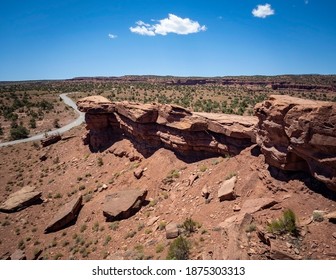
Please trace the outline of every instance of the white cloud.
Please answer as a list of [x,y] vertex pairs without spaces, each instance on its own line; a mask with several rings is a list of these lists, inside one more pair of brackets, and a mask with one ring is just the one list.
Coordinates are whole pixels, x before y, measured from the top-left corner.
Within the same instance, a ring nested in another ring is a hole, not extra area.
[[111,39],[116,39],[118,36],[110,33],[109,32],[108,37]]
[[268,16],[274,15],[275,11],[272,9],[270,4],[266,4],[264,5],[258,5],[257,8],[253,9],[252,12],[253,16],[260,18],[266,18]]
[[151,24],[147,24],[140,20],[141,21],[137,21],[136,24],[140,26],[145,26],[149,27],[150,25]]
[[158,21],[160,23],[154,24],[148,24],[141,21],[137,21],[135,27],[130,27],[130,31],[137,34],[150,36],[161,35],[165,36],[169,33],[173,33],[181,35],[185,35],[193,33],[197,33],[201,31],[206,31],[206,25],[201,26],[197,21],[194,21],[188,18],[181,18],[173,14],[169,14],[167,18],[162,19]]
[[155,32],[148,27],[142,25],[142,26],[139,25],[135,27],[130,27],[130,31],[134,33],[141,34],[139,35],[155,36]]

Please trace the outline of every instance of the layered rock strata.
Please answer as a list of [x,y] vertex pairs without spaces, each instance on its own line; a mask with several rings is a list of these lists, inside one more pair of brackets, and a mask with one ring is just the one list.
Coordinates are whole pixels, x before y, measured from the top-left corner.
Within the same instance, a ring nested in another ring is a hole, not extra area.
[[139,144],[145,150],[157,149],[161,147],[167,148],[184,155],[196,154],[201,152],[219,155],[238,154],[240,151],[253,144],[254,140],[253,129],[257,122],[257,118],[222,114],[193,113],[188,110],[176,105],[143,104],[124,102],[112,102],[105,98],[97,96],[80,99],[77,103],[79,110],[86,113],[85,118],[89,132],[84,140],[93,150],[98,151],[109,147],[113,141],[114,136],[124,134]]
[[255,113],[259,120],[256,130],[256,137],[258,145],[261,147],[261,151],[264,155],[267,163],[283,170],[300,171],[304,170],[309,172],[317,179],[323,182],[330,188],[336,191],[336,103],[300,99],[294,97],[279,95],[273,95],[267,100],[255,106]]
[[83,141],[95,151],[103,150],[111,146],[117,137],[127,137],[133,140],[142,151],[149,151],[164,147],[184,155],[195,155],[202,153],[221,155],[235,155],[255,143],[259,145],[267,163],[282,170],[299,171],[308,171],[317,179],[323,182],[332,190],[336,190],[336,104],[332,102],[326,102],[306,100],[283,95],[272,95],[268,100],[256,105],[255,110],[256,117],[208,113],[196,113],[176,105],[144,104],[125,102],[113,102],[101,96],[93,96],[81,99],[77,103],[79,111],[86,112],[85,116],[88,132]]

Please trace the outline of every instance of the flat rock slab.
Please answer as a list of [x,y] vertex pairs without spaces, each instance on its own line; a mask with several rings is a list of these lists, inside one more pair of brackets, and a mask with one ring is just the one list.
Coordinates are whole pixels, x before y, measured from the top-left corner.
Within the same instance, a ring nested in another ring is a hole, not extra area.
[[50,232],[54,232],[64,228],[66,226],[72,222],[76,219],[82,206],[82,195],[80,195],[61,207],[57,213],[48,225],[45,230],[46,233]]
[[23,251],[19,249],[18,249],[12,253],[10,257],[11,260],[25,260],[27,259],[24,251]]
[[261,210],[269,208],[277,204],[278,202],[275,200],[271,198],[257,198],[255,199],[250,199],[246,201],[245,202],[242,207],[241,211],[244,213],[248,213],[251,214]]
[[0,208],[0,212],[14,212],[20,210],[29,206],[33,204],[41,198],[41,196],[42,192],[38,191],[37,190],[36,192],[35,187],[26,186],[28,187],[24,187],[20,190],[10,195],[6,201],[1,204]]
[[143,204],[147,194],[147,190],[133,189],[127,189],[111,193],[113,194],[106,195],[103,207],[103,214],[107,219],[109,221],[119,220],[128,218],[134,214],[140,209]]
[[231,200],[235,199],[235,195],[234,188],[235,190],[235,185],[237,178],[238,177],[234,176],[228,180],[224,181],[219,187],[218,194],[219,201],[230,200]]

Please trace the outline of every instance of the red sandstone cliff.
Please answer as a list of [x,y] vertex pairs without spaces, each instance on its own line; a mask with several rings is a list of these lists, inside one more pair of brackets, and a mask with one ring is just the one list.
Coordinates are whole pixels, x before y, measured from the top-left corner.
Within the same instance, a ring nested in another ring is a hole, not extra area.
[[142,104],[126,102],[112,102],[102,96],[94,96],[82,99],[77,102],[79,110],[86,113],[86,121],[89,132],[85,138],[85,143],[90,145],[93,150],[98,151],[108,148],[116,138],[126,136],[131,139],[144,151],[165,147],[183,155],[195,155],[201,153],[224,155],[236,155],[246,148],[257,142],[268,164],[283,170],[300,171],[308,171],[317,179],[325,183],[330,188],[336,191],[336,103],[311,101],[280,95],[274,95],[268,100],[255,106],[256,117],[250,117],[234,115],[206,113],[194,113],[176,105]]

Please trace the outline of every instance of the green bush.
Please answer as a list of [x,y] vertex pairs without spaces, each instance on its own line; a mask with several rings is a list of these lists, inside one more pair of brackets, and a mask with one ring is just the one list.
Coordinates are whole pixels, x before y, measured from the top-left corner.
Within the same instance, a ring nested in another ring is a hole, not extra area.
[[187,260],[189,259],[190,249],[190,244],[188,240],[181,236],[180,236],[172,242],[170,246],[168,251],[167,258],[169,260]]
[[36,122],[35,118],[31,118],[29,122],[30,128],[36,128]]
[[190,234],[196,231],[197,227],[197,222],[196,222],[190,218],[188,218],[183,222],[182,227],[188,234]]
[[29,130],[24,127],[24,126],[19,125],[16,127],[12,127],[10,131],[11,139],[12,140],[16,140],[26,138],[29,136]]
[[290,209],[286,209],[288,210],[285,210],[282,217],[278,219],[276,219],[272,221],[268,225],[268,231],[275,234],[283,234],[288,233],[296,235],[298,231],[296,224],[296,218],[295,213]]

